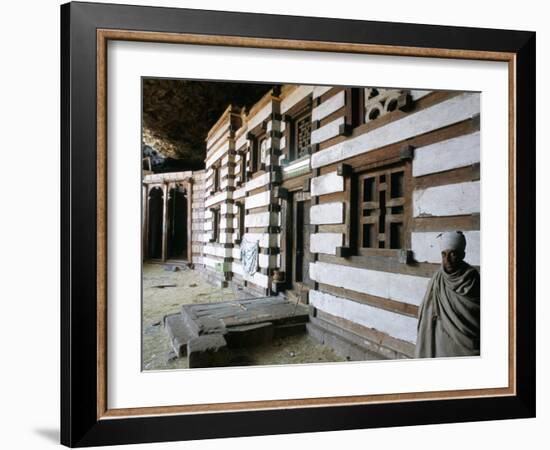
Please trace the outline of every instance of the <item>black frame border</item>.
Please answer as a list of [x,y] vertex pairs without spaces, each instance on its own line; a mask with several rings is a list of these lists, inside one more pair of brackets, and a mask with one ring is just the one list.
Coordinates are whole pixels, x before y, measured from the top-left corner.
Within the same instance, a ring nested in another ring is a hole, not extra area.
[[[535,388],[535,136],[535,56],[536,36],[534,32],[335,19],[76,2],[61,5],[61,391],[61,444],[73,447],[307,432],[534,417],[536,409]],[[516,256],[516,374],[517,391],[515,396],[424,401],[218,413],[97,419],[97,310],[96,143],[96,32],[98,28],[335,42],[430,48],[458,49],[514,53],[516,57]]]

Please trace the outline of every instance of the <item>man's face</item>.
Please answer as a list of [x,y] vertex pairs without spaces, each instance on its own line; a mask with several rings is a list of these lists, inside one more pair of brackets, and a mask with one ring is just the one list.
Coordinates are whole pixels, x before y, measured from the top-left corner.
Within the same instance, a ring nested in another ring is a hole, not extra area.
[[448,273],[454,272],[458,267],[464,256],[464,253],[456,250],[444,250],[441,252],[442,258],[442,263],[444,270]]

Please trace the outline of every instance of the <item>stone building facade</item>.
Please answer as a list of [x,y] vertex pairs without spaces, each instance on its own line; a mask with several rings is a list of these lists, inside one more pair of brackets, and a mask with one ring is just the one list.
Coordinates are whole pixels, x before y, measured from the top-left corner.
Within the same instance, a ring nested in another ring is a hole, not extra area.
[[[436,236],[446,230],[462,230],[467,238],[466,261],[475,266],[480,266],[480,137],[479,128],[480,96],[476,93],[296,85],[287,85],[271,90],[248,111],[230,104],[206,137],[205,171],[173,174],[178,180],[159,180],[169,175],[145,175],[144,201],[150,204],[153,190],[164,186],[164,231],[170,230],[171,192],[179,184],[189,197],[187,261],[218,285],[232,283],[256,296],[283,295],[310,305],[309,333],[351,359],[363,359],[367,351],[389,358],[412,358],[416,339],[417,312],[431,276],[439,266],[440,256]],[[257,269],[252,274],[243,269],[240,246],[244,240],[258,243]],[[165,259],[169,258],[169,237],[160,239]],[[144,214],[144,223],[153,224],[154,219]]]

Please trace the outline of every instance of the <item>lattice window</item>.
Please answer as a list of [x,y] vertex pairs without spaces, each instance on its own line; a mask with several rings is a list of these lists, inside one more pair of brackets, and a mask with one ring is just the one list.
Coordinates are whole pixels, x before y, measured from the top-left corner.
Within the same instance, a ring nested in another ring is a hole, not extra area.
[[294,140],[295,152],[296,158],[299,158],[307,154],[311,143],[311,114],[306,114],[296,119],[294,123],[295,131],[295,142]]
[[402,109],[407,109],[410,105],[411,101],[409,92],[404,90],[373,88],[367,88],[365,91],[365,122],[367,123],[375,120],[399,108]]
[[356,205],[357,250],[359,254],[368,254],[370,249],[405,249],[407,216],[410,212],[406,192],[408,180],[408,170],[403,164],[384,170],[370,171],[357,175]]

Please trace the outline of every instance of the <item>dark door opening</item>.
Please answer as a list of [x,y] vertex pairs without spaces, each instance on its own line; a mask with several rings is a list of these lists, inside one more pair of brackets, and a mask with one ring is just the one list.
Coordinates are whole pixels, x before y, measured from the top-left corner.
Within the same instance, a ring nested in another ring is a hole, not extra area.
[[293,193],[289,193],[283,209],[283,220],[285,224],[283,240],[284,252],[284,259],[286,278],[286,287],[291,290],[300,291],[305,287],[312,285],[309,275],[309,265],[313,260],[309,250],[310,232],[310,202],[309,197],[302,192],[297,192]]
[[167,229],[167,257],[173,259],[187,259],[188,239],[187,241],[188,205],[187,192],[182,186],[178,186],[169,190],[167,209],[168,226]]
[[163,189],[156,187],[151,189],[149,193],[148,236],[148,257],[154,259],[158,259],[162,258],[162,238],[163,216]]
[[311,283],[309,276],[309,265],[312,261],[311,254],[309,250],[310,232],[310,200],[303,200],[295,202],[295,242],[294,281],[303,283],[307,285]]

